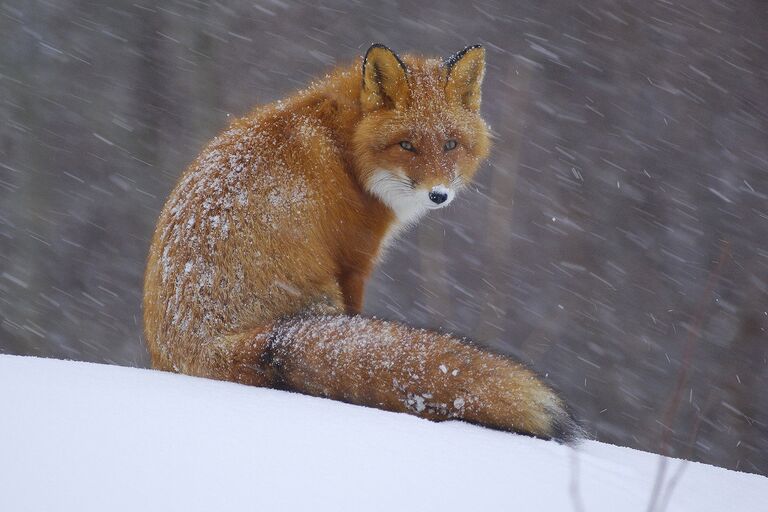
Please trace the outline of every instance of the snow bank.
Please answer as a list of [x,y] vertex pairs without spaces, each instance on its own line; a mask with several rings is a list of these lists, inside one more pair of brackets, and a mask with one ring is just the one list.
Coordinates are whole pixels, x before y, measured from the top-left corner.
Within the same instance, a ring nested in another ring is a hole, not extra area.
[[[234,510],[463,510],[500,511],[528,510],[645,511],[660,458],[651,454],[595,442],[585,442],[576,450],[550,442],[489,430],[457,422],[438,424],[412,417],[288,393],[145,370],[24,357],[0,356],[0,511]],[[668,458],[667,476],[684,468],[671,493],[667,511],[768,510],[768,478]]]

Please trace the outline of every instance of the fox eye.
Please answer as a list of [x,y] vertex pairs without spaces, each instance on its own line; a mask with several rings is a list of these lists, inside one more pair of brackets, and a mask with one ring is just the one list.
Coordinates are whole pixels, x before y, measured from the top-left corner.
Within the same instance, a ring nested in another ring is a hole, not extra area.
[[400,141],[399,144],[401,148],[407,151],[411,151],[411,152],[415,151],[415,149],[413,145],[408,141]]
[[458,144],[456,140],[450,139],[451,140],[446,141],[444,145],[444,151],[448,151],[452,150],[456,148]]

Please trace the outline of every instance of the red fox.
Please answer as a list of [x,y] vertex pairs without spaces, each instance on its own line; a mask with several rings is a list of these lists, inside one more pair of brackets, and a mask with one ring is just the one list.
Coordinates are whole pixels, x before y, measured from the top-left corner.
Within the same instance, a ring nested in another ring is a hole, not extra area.
[[573,439],[579,431],[560,398],[525,367],[507,357],[488,352],[452,336],[361,316],[365,283],[386,245],[429,210],[445,207],[469,183],[490,150],[488,127],[479,113],[486,54],[482,46],[470,46],[444,60],[397,54],[382,44],[375,44],[353,65],[340,68],[287,99],[255,109],[213,140],[182,176],[162,210],[152,242],[144,284],[144,331],[154,369],[294,391],[439,420],[459,419],[493,428],[564,440]]

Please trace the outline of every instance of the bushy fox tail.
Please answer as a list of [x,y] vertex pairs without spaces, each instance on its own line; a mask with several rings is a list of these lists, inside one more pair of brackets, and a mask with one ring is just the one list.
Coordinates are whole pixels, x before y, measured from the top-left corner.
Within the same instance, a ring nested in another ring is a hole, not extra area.
[[570,442],[581,437],[581,431],[566,410],[563,401],[532,372],[510,358],[484,351],[448,335],[369,318],[336,315],[295,317],[282,322],[268,330],[238,335],[228,349],[219,355],[218,368],[231,373],[210,376],[257,385],[281,388],[351,403],[411,414],[437,421],[457,419],[497,429],[518,432]]

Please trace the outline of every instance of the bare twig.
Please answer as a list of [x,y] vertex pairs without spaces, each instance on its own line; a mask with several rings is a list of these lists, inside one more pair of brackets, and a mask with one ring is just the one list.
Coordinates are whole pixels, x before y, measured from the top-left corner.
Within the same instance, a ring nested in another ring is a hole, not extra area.
[[[659,464],[648,507],[646,512],[654,512],[657,508],[663,485],[667,467],[667,460],[668,450],[673,430],[671,426],[678,411],[683,390],[688,378],[689,370],[692,362],[694,351],[700,338],[699,334],[704,320],[706,310],[722,272],[723,267],[730,257],[730,243],[724,239],[716,267],[709,274],[704,292],[696,309],[693,324],[688,332],[683,351],[682,364],[678,373],[675,387],[666,408],[662,423],[663,427],[660,443],[660,453]],[[676,475],[669,483],[676,482],[680,476]],[[695,431],[698,432],[698,424]],[[670,492],[665,493],[668,497]]]
[[580,472],[577,448],[570,448],[571,479],[569,486],[569,491],[573,508],[575,512],[584,512],[585,510],[580,488]]

